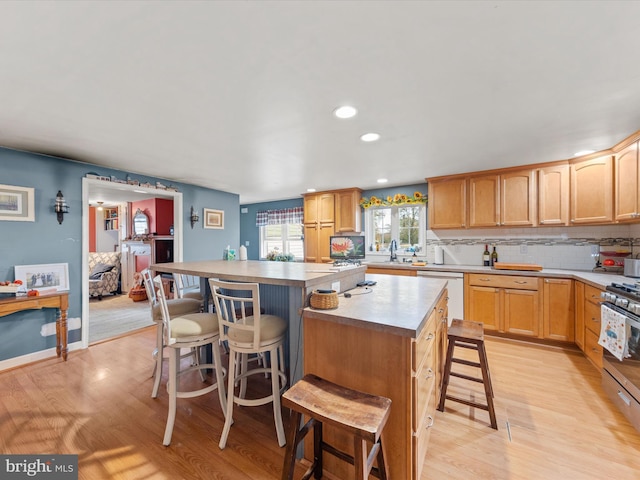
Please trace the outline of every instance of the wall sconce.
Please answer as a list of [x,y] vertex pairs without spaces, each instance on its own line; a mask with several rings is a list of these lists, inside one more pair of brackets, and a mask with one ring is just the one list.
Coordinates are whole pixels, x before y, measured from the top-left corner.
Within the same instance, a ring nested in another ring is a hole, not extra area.
[[195,209],[191,205],[191,212],[190,216],[191,226],[192,230],[194,226],[199,220],[199,216]]
[[54,208],[57,215],[57,219],[60,225],[63,221],[63,217],[65,213],[69,213],[69,208],[65,201],[64,197],[60,190],[56,194],[55,206]]

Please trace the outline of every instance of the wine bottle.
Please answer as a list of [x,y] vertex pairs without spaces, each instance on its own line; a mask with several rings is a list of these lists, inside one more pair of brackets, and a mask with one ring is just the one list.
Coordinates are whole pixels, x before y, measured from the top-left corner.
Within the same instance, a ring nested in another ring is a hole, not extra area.
[[490,266],[490,262],[491,258],[490,253],[488,249],[488,245],[486,243],[485,248],[485,249],[483,253],[483,265],[486,266]]
[[497,255],[495,244],[493,247],[493,250],[491,254],[491,263],[490,261],[491,266],[495,266],[493,265],[498,262],[498,253]]

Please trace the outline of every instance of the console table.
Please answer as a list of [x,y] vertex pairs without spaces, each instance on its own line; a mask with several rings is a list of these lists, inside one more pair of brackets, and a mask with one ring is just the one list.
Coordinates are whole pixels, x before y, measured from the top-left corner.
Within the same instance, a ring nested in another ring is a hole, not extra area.
[[0,298],[0,317],[21,311],[34,309],[55,308],[59,311],[56,320],[56,352],[58,357],[62,356],[63,360],[67,361],[67,321],[68,299],[68,292],[59,292],[57,293],[51,293],[38,296],[13,296],[4,298]]

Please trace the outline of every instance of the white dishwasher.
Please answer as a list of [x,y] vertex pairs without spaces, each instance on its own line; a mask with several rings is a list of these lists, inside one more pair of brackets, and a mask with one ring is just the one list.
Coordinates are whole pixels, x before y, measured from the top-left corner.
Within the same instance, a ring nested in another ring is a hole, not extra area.
[[430,271],[418,271],[416,275],[426,277],[447,280],[448,282],[448,320],[450,326],[452,319],[464,319],[464,275],[462,272],[438,271],[428,270]]

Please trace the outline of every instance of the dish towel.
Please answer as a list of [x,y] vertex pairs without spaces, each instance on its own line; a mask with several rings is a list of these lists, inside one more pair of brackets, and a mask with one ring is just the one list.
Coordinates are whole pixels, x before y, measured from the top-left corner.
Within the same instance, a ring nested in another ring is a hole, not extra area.
[[601,332],[598,344],[605,348],[621,361],[628,356],[628,350],[627,337],[630,332],[624,315],[602,304],[601,309]]

